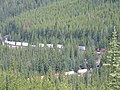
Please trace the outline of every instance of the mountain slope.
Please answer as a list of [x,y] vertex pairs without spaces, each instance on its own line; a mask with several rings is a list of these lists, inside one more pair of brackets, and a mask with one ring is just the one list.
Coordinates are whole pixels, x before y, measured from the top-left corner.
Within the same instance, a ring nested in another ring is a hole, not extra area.
[[99,41],[103,38],[105,38],[105,40],[101,42],[105,42],[106,38],[108,39],[109,35],[109,32],[111,32],[113,28],[114,24],[119,32],[120,27],[119,23],[120,23],[119,17],[120,19],[120,11],[119,6],[120,2],[118,1],[112,3],[108,1],[105,2],[101,1],[95,2],[95,0],[91,1],[91,0],[67,0],[56,3],[54,3],[45,7],[41,8],[33,9],[35,10],[28,11],[17,16],[10,18],[9,17],[6,21],[2,22],[1,27],[2,33],[12,33],[12,32],[16,33],[23,32],[22,34],[25,32],[31,35],[30,33],[36,32],[38,37],[41,36],[42,38],[45,37],[49,38],[52,37],[60,39],[62,38],[69,39],[70,37],[80,39],[88,39],[90,38],[95,40],[93,41]]
[[25,12],[28,10],[28,11],[33,9],[45,6],[50,4],[54,2],[60,1],[62,0],[0,0],[0,20],[3,20],[7,18],[8,17],[19,15],[20,13]]

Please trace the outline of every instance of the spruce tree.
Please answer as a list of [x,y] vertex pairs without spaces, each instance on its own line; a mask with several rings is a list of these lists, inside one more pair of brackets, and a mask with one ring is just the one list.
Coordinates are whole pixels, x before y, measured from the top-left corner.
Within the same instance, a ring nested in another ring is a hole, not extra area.
[[108,85],[111,90],[120,90],[120,53],[119,49],[120,47],[117,40],[117,33],[115,29],[115,28],[114,26],[114,31],[112,33],[112,39],[110,43],[110,48],[109,49],[107,59],[108,57],[108,64],[103,64],[105,65],[109,65],[110,69],[110,71],[109,78],[110,76],[109,80],[109,84]]

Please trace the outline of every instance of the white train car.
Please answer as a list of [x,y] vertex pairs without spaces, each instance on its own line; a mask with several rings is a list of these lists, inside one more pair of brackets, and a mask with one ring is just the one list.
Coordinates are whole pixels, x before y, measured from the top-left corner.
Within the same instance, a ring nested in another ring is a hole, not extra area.
[[47,47],[52,48],[53,48],[53,44],[47,44]]
[[16,46],[21,46],[22,44],[22,42],[16,42]]
[[76,72],[81,75],[82,75],[88,71],[87,69],[80,69]]
[[22,46],[25,47],[29,46],[28,45],[28,43],[26,42],[22,42]]
[[71,71],[65,72],[65,75],[75,75],[76,74],[73,70]]
[[15,46],[17,44],[13,41],[8,41],[8,44],[12,46]]
[[86,49],[86,47],[84,46],[78,46],[79,49],[85,51]]
[[63,49],[63,45],[59,44],[57,44],[57,48],[61,49],[62,47]]

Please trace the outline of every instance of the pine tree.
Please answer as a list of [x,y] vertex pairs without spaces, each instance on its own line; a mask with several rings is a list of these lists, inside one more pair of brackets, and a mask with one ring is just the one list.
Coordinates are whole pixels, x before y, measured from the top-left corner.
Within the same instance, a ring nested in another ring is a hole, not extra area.
[[[109,73],[110,79],[109,80],[109,84],[108,84],[111,90],[120,90],[120,53],[119,49],[120,47],[117,40],[117,33],[115,29],[115,28],[114,26],[114,30],[112,34],[112,39],[110,43],[110,49],[109,47],[110,50],[108,52],[108,57],[107,55],[108,60],[109,60],[107,65],[109,65],[110,69],[110,75]],[[105,63],[104,65],[106,65]]]

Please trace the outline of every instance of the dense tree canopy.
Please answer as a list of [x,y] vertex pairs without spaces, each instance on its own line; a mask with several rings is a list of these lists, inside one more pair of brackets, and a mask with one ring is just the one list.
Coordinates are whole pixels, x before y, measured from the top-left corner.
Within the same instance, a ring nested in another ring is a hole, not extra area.
[[[1,42],[0,47],[0,90],[110,90],[111,86],[119,90],[120,86],[119,75],[120,75],[119,70],[119,53],[120,49],[119,45],[120,39],[120,0],[0,0],[0,38]],[[30,44],[26,47],[20,46],[16,48],[6,44],[4,44],[6,36],[8,39],[8,41],[24,42],[28,42]],[[76,71],[86,69],[88,70],[84,74],[80,74]],[[69,71],[74,72],[74,75],[66,75],[65,73]],[[44,48],[38,46],[39,42],[45,44]],[[53,48],[48,48],[46,44],[53,44]],[[108,63],[112,66],[104,67],[103,63]],[[58,44],[63,45],[63,48],[57,48],[56,45]],[[85,46],[85,50],[81,50],[78,46]],[[109,41],[113,41],[110,44],[109,48]],[[31,45],[36,45],[36,47],[29,46]],[[102,52],[101,49],[106,50]],[[109,62],[107,57],[109,57]],[[116,29],[113,28],[116,27]]]
[[[112,3],[108,1],[104,2],[104,0],[99,1],[91,0],[65,0],[66,1],[61,1],[56,3],[50,4],[41,8],[41,7],[36,9],[21,13],[20,15],[12,17],[10,17],[6,20],[1,22],[0,30],[3,35],[9,34],[11,35],[11,39],[24,40],[22,41],[26,40],[32,42],[37,40],[35,39],[38,39],[40,43],[41,42],[45,41],[49,43],[50,42],[54,43],[52,42],[64,43],[64,41],[71,42],[70,38],[71,38],[77,43],[83,43],[87,45],[88,43],[93,41],[93,43],[97,46],[106,46],[108,39],[111,35],[110,34],[113,30],[113,26],[116,25],[116,29],[119,33],[120,24],[119,26],[120,21],[119,18],[120,18],[119,13],[120,15],[119,5],[119,1]],[[15,38],[18,37],[20,38]]]
[[17,15],[28,10],[29,11],[36,8],[45,6],[54,2],[59,1],[61,0],[0,0],[0,20],[3,20],[7,18],[8,17],[12,17]]

